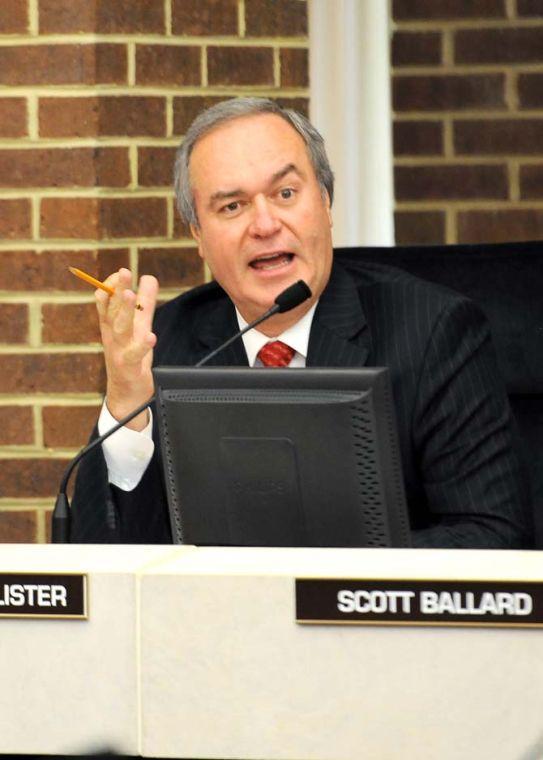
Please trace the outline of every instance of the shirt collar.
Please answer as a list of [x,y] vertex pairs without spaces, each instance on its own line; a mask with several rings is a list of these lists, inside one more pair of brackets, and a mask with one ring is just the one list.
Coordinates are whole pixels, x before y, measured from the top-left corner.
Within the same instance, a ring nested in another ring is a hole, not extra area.
[[[250,367],[254,366],[258,352],[267,343],[276,340],[281,340],[292,348],[306,360],[311,326],[318,300],[303,317],[299,321],[279,335],[274,337],[269,337],[255,329],[248,331],[242,338]],[[248,325],[236,307],[236,314],[240,331]]]

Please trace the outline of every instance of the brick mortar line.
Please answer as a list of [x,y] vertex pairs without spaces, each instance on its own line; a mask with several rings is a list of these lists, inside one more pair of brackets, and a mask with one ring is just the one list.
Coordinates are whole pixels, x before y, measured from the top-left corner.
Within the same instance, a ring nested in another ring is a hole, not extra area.
[[28,13],[29,21],[28,30],[31,35],[39,35],[39,21],[38,0],[28,0]]
[[[443,145],[444,159],[449,160],[454,157],[454,148],[453,129],[452,120],[446,117],[443,121]],[[394,165],[396,165],[398,160],[402,161],[403,157],[394,158]]]
[[125,248],[135,244],[145,247],[163,247],[168,243],[172,244],[174,241],[165,236],[160,236],[150,238],[136,237],[114,238],[104,238],[99,241],[91,238],[57,238],[34,240],[31,239],[23,241],[16,245],[5,244],[0,246],[0,251],[5,250],[24,250],[33,249],[39,245],[39,250],[95,250],[100,242],[100,249],[121,248]]
[[168,37],[172,36],[173,31],[172,24],[172,13],[171,4],[170,0],[164,0],[164,20],[165,32]]
[[15,459],[23,459],[28,460],[43,459],[54,460],[71,458],[86,444],[81,444],[81,446],[68,450],[66,446],[60,448],[44,446],[40,448],[36,447],[20,446],[13,445],[7,446],[0,446],[0,460],[8,461]]
[[22,497],[0,498],[0,509],[4,512],[13,512],[15,513],[29,510],[30,509],[38,511],[45,511],[46,508],[51,508],[54,496],[48,498],[46,497],[30,499]]
[[438,123],[450,118],[460,122],[480,120],[487,121],[509,120],[516,121],[526,121],[534,119],[543,119],[543,109],[525,109],[513,112],[504,110],[496,112],[488,111],[444,111],[440,112],[432,111],[427,112],[421,111],[416,112],[412,111],[408,112],[395,112],[393,116],[393,122],[431,121]]
[[241,85],[223,85],[193,86],[173,85],[159,87],[155,85],[149,86],[138,84],[132,87],[126,83],[115,85],[99,85],[83,84],[70,86],[66,85],[0,85],[0,97],[21,97],[35,95],[42,98],[51,97],[97,98],[101,96],[106,97],[160,97],[173,96],[178,97],[215,96],[219,97],[229,95],[233,97],[249,91],[254,94],[259,93],[264,97],[309,97],[309,88],[299,87],[285,87],[277,88],[273,86],[261,84]]
[[34,442],[35,446],[39,449],[44,448],[44,429],[42,415],[42,408],[35,405],[32,409],[33,424]]
[[[94,297],[78,298],[70,294],[53,293],[50,296],[41,294],[35,295],[33,291],[23,290],[0,294],[0,305],[25,304],[41,309],[43,306],[60,305],[94,305]],[[179,289],[171,288],[165,288],[161,289],[159,297],[161,301],[170,300],[191,289],[190,287],[180,287]],[[44,345],[51,346],[57,345],[62,346],[72,344],[60,344],[50,343],[44,344],[40,337],[39,342],[23,342],[12,343],[0,342],[0,346],[6,347],[23,345],[31,349]],[[130,266],[132,272],[137,272],[137,266]],[[92,345],[99,345],[99,341],[95,341]],[[37,315],[41,318],[41,314]]]
[[39,135],[38,110],[38,99],[36,95],[31,95],[27,97],[27,107],[28,131],[29,139],[38,139]]
[[50,509],[53,503],[55,496],[48,497],[50,498],[30,499],[25,499],[24,497],[0,498],[0,509],[5,512],[19,512],[31,509],[41,510]]
[[[94,304],[94,300],[93,296],[84,296],[83,293],[79,299],[76,294],[58,292],[58,291],[50,294],[39,292],[24,290],[18,291],[0,291],[0,304],[11,304],[28,303],[30,298],[32,303],[36,303],[41,306],[46,305],[77,305]],[[191,289],[190,287],[180,287],[179,289],[171,288],[162,288],[159,296],[162,301],[165,298],[170,299]],[[5,345],[18,345],[16,344],[2,344]]]
[[201,88],[208,88],[208,57],[207,59],[208,45],[202,45],[200,53],[200,70]]
[[238,0],[237,15],[238,13],[238,35],[240,39],[246,38],[246,31],[245,8],[245,0]]
[[480,120],[514,120],[543,119],[543,109],[525,109],[513,112],[504,107],[500,110],[486,109],[488,110],[456,110],[426,111],[422,110],[396,111],[392,113],[393,120],[405,121],[424,120],[428,120],[439,121],[440,119],[451,118],[459,121]]
[[274,82],[275,86],[279,89],[281,85],[281,74],[280,53],[279,49],[275,48],[273,52],[273,72]]
[[0,354],[30,354],[35,355],[38,353],[86,353],[99,353],[102,347],[101,343],[98,339],[94,341],[89,341],[85,340],[80,343],[64,343],[56,341],[25,342],[10,343],[0,342]]
[[[449,156],[438,155],[394,157],[394,166],[441,166],[445,165],[460,166],[474,166],[479,165],[490,166],[494,165],[496,166],[505,165],[509,160],[530,161],[530,154],[508,154],[504,153],[486,154],[462,154],[454,153]],[[536,158],[542,156],[538,152]]]
[[67,460],[67,462],[77,454],[85,445],[83,442],[80,446],[69,449],[65,446],[61,448],[46,447],[36,448],[32,450],[24,447],[10,446],[0,447],[0,461],[8,462],[13,460],[20,459],[33,461],[38,460],[49,460],[47,461]]
[[29,355],[34,356],[38,354],[44,355],[75,354],[101,354],[102,350],[102,346],[100,342],[85,341],[79,344],[66,344],[51,342],[47,343],[43,342],[38,345],[26,343],[0,343],[0,356]]
[[[173,95],[166,95],[166,107],[165,111],[166,121],[166,131],[167,139],[172,140],[174,135],[174,116]],[[179,137],[178,140],[179,143]]]
[[[31,235],[33,240],[39,239],[40,235],[40,202],[37,196],[30,193],[28,196],[31,202]],[[19,198],[24,194],[19,191],[14,197]]]
[[65,343],[67,344],[50,343],[46,345],[36,346],[0,343],[0,355],[4,356],[11,355],[30,355],[34,356],[70,354],[75,354],[96,355],[102,353],[102,347],[100,343],[85,343],[79,344]]
[[50,405],[69,406],[85,406],[100,405],[103,400],[103,394],[84,392],[78,394],[73,393],[23,394],[0,394],[0,406],[8,406],[12,405],[23,406],[35,405],[42,406]]
[[42,341],[39,345],[27,343],[0,343],[0,355],[30,355],[34,356],[38,354],[45,355],[53,354],[57,355],[62,354],[72,354],[76,353],[83,354],[99,354],[102,350],[102,346],[100,342],[96,341],[85,341],[79,344],[51,342],[46,343]]
[[42,345],[42,313],[41,304],[39,301],[29,297],[28,312],[28,346],[31,348],[36,348]]
[[5,394],[0,397],[0,407],[5,406],[30,406],[40,408],[52,405],[66,407],[86,406],[90,407],[99,406],[102,402],[102,397],[92,400],[87,398],[69,397],[56,399],[60,403],[52,403],[51,399],[42,397],[37,398],[29,396],[10,396]]
[[518,85],[518,72],[512,69],[506,73],[505,90],[505,99],[509,106],[512,113],[517,113],[521,107]]
[[8,446],[4,447],[0,447],[0,460],[21,459],[37,459],[60,460],[73,458],[81,447],[77,448],[54,448],[32,449],[24,447]]
[[395,201],[394,210],[399,211],[419,211],[423,210],[434,211],[442,211],[449,207],[454,208],[457,212],[475,211],[543,211],[543,199],[539,200],[529,200],[514,202],[507,199],[483,199],[471,200],[461,199],[457,200],[453,199],[433,200],[423,199],[419,201],[412,200],[410,201]]
[[[30,247],[38,253],[53,251],[71,251],[122,250],[133,244],[147,248],[149,242],[156,242],[155,238],[151,240],[139,238],[135,243],[133,239],[128,239],[126,243],[118,243],[117,239],[110,241],[93,241],[83,242],[79,239],[51,242],[43,239],[39,241],[28,240],[6,241],[0,244],[0,251],[26,250]],[[190,248],[196,245],[195,241],[191,238],[181,238],[175,239],[167,238],[160,242],[160,248]],[[13,292],[0,290],[0,297],[5,293]]]
[[492,19],[484,17],[465,19],[466,20],[456,19],[448,20],[444,19],[414,20],[414,21],[391,19],[391,27],[394,32],[411,31],[415,32],[420,31],[426,32],[431,31],[438,31],[450,30],[454,31],[473,30],[477,31],[489,29],[503,29],[508,30],[518,28],[542,28],[543,22],[539,17],[533,18],[523,18],[519,17],[512,19],[506,18]]
[[79,199],[99,199],[162,198],[166,199],[172,196],[172,190],[166,187],[149,188],[143,187],[132,188],[128,186],[120,188],[113,188],[102,186],[74,186],[56,187],[46,186],[42,187],[34,186],[33,187],[9,188],[0,188],[0,199],[11,199],[24,198],[38,200],[45,198],[55,198],[64,199],[68,198]]
[[[58,294],[53,294],[50,298],[41,294],[35,296],[33,291],[25,291],[16,292],[0,292],[0,304],[16,304],[25,303],[38,304],[38,306],[56,304],[76,305],[79,304],[93,303],[92,299],[76,299],[70,295],[65,298],[61,298]],[[4,343],[1,345],[20,345],[18,344],[10,344]]]
[[446,243],[453,244],[457,239],[457,223],[456,214],[454,210],[447,208],[445,215],[445,229]]
[[36,544],[42,544],[47,543],[47,528],[45,512],[44,510],[38,510],[37,513],[36,536]]
[[392,77],[400,77],[401,75],[412,76],[417,75],[426,76],[430,75],[439,76],[463,75],[471,77],[486,74],[496,74],[505,73],[510,70],[517,70],[528,73],[539,72],[541,69],[541,61],[537,62],[513,62],[491,63],[454,63],[450,65],[436,64],[438,65],[408,65],[391,67],[390,72]]
[[167,234],[169,238],[174,238],[174,228],[176,216],[175,200],[173,197],[168,200],[167,207]]
[[[41,250],[68,251],[87,253],[92,253],[95,249],[114,250],[122,250],[127,247],[127,243],[120,243],[115,240],[111,241],[95,240],[91,240],[84,242],[80,239],[74,239],[55,243],[44,240],[37,241],[31,240],[15,240],[11,241],[7,240],[0,246],[0,250],[10,251],[12,246],[17,246],[17,250],[21,250],[21,246],[27,246],[30,244],[37,249]],[[149,240],[142,238],[127,238],[128,242],[134,242],[141,247],[147,247],[149,242],[156,242],[156,248],[189,248],[196,244],[192,238],[179,237],[171,239],[165,238],[160,240],[153,238]]]
[[509,192],[511,202],[517,202],[521,200],[520,183],[520,168],[519,163],[516,159],[508,161]]
[[136,82],[136,47],[133,42],[129,42],[126,46],[127,50],[127,79],[129,87],[135,86]]
[[441,62],[440,66],[447,67],[454,65],[454,42],[453,35],[450,30],[445,30],[442,36],[441,45]]
[[136,245],[131,245],[129,248],[129,266],[136,283],[139,279],[138,268],[138,250]]
[[138,174],[139,170],[138,151],[138,144],[133,142],[126,146],[128,149],[128,156],[130,180],[128,187],[133,191],[137,189],[139,179]]
[[152,34],[114,34],[110,35],[86,33],[80,35],[68,34],[64,35],[60,34],[42,35],[35,37],[20,35],[0,35],[0,48],[6,48],[26,46],[36,47],[51,46],[59,47],[66,46],[126,45],[132,43],[136,45],[159,45],[173,47],[199,47],[204,45],[222,47],[282,47],[305,48],[309,47],[309,40],[307,36],[247,37],[241,37],[237,35],[207,36],[197,36],[181,35],[171,36]]
[[92,137],[42,138],[0,138],[0,149],[19,149],[23,150],[38,149],[79,149],[86,148],[90,150],[98,148],[147,147],[179,147],[181,136],[173,135],[168,137],[153,138],[149,137],[137,138],[128,138],[120,136],[102,137],[96,138]]

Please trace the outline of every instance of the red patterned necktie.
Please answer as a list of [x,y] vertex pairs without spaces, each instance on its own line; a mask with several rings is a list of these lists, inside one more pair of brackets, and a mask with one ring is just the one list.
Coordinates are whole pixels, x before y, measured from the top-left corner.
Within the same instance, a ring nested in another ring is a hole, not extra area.
[[264,366],[269,367],[285,367],[289,365],[295,353],[295,350],[286,344],[280,341],[274,341],[264,345],[258,353],[258,357]]

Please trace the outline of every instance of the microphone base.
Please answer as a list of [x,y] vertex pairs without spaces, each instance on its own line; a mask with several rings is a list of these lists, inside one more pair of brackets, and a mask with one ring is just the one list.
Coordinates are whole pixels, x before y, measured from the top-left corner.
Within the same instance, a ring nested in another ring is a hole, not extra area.
[[71,519],[70,508],[67,495],[64,493],[59,493],[57,497],[53,513],[52,522],[52,543],[59,544],[63,544],[70,543],[70,529]]

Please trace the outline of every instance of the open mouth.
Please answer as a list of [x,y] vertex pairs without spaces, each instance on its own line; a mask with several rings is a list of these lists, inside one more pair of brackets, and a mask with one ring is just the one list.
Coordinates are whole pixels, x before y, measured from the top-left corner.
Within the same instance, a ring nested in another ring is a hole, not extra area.
[[278,269],[287,266],[294,259],[294,254],[286,252],[275,252],[277,253],[266,254],[259,256],[251,261],[249,265],[255,270],[264,271]]

